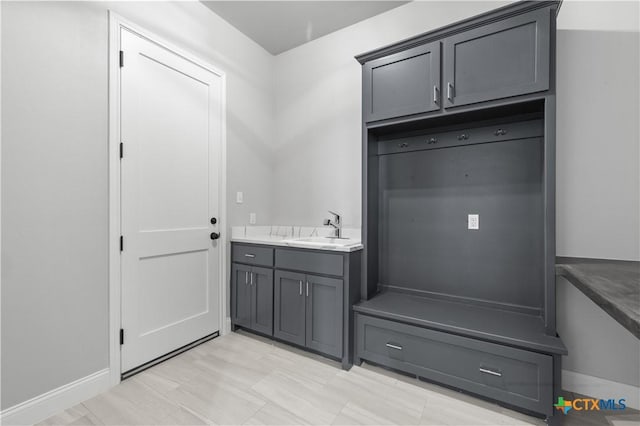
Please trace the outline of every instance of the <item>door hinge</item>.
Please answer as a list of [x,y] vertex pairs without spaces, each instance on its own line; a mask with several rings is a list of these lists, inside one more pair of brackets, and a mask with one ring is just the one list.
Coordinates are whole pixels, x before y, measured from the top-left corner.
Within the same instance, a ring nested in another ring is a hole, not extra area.
[[124,65],[124,53],[121,49],[121,51],[119,51],[119,66],[122,68]]
[[123,143],[121,142],[119,147],[119,151],[120,159],[124,158],[123,157]]
[[120,239],[120,250],[122,253],[123,249],[124,241],[123,242],[123,237],[121,234]]
[[124,343],[124,329],[121,328],[120,331],[120,345],[123,345]]

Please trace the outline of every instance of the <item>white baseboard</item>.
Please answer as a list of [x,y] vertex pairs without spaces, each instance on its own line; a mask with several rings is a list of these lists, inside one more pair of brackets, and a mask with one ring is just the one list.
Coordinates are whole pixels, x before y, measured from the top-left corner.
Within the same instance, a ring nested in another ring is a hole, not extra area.
[[567,370],[562,370],[562,388],[569,391],[600,399],[616,399],[625,398],[627,406],[636,409],[640,409],[640,388],[633,386],[600,378],[579,373]]
[[106,390],[110,387],[110,378],[109,369],[107,368],[72,382],[6,409],[0,413],[0,424],[5,425],[32,425],[90,398]]
[[219,334],[224,335],[230,333],[231,329],[231,318],[226,316],[224,326],[222,332]]

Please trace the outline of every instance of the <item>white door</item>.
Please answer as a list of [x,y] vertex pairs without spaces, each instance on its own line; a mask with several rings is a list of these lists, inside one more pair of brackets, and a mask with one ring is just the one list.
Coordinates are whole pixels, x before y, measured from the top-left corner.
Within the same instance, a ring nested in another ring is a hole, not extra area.
[[219,330],[219,276],[221,244],[210,235],[219,230],[220,224],[212,224],[212,218],[219,218],[219,188],[221,164],[222,122],[222,78],[167,49],[122,28],[121,45],[124,60],[121,69],[121,135],[123,154],[121,161],[121,230],[123,238],[122,265],[122,327],[124,331],[124,343],[120,350],[123,373]]

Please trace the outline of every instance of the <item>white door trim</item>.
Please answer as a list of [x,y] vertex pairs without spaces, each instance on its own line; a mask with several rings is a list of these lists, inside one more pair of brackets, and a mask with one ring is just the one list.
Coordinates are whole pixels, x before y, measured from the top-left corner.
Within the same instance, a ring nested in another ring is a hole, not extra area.
[[222,81],[221,130],[221,160],[219,182],[220,211],[219,223],[221,224],[220,253],[219,299],[220,303],[220,335],[228,332],[226,319],[227,315],[226,276],[228,244],[226,218],[226,77],[224,72],[197,57],[151,33],[109,10],[109,143],[108,147],[109,169],[109,356],[110,381],[113,386],[120,382],[121,370],[121,360],[119,334],[121,319],[121,300],[120,213],[121,209],[120,200],[121,185],[120,178],[120,85],[119,58],[121,29],[125,28],[134,33],[221,77]]

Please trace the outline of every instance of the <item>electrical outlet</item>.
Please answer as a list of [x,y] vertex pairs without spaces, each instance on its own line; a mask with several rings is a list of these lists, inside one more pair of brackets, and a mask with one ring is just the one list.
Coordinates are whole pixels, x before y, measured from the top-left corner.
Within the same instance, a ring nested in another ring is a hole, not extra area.
[[243,192],[238,191],[236,195],[236,203],[240,204],[243,203]]
[[471,230],[479,230],[479,215],[477,214],[469,214],[468,217],[468,229]]
[[256,213],[250,213],[249,216],[249,223],[253,225],[256,224]]

